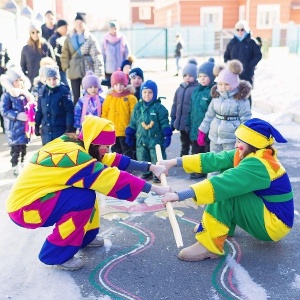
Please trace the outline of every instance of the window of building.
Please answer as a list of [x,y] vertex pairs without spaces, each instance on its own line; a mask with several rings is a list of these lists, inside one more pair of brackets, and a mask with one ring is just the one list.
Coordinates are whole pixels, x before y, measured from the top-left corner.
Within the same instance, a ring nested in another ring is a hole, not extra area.
[[280,6],[279,4],[277,5],[258,5],[257,8],[257,29],[272,29],[274,25],[280,22]]
[[139,19],[142,20],[151,20],[151,7],[141,6],[143,7],[139,7]]
[[214,25],[215,31],[219,31],[222,30],[223,26],[223,7],[219,7],[215,6],[216,7],[201,7],[200,10],[200,20],[201,26],[204,26],[210,23],[213,23]]
[[172,17],[173,13],[172,15],[172,10],[167,10],[166,15],[166,25],[169,27],[173,25],[172,22]]

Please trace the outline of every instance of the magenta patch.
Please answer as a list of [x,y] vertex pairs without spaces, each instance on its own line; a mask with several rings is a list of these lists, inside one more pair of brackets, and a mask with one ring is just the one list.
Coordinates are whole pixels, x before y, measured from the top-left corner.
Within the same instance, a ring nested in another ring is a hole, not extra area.
[[[10,218],[17,224],[25,228],[34,229],[42,226],[46,221],[51,214],[57,202],[60,195],[61,191],[57,191],[53,197],[48,199],[48,200],[43,202],[39,199],[36,200],[30,204],[21,208],[18,210],[14,212],[9,213]],[[36,224],[26,223],[23,216],[24,216],[23,212],[25,211],[29,211],[32,210],[38,210],[41,218],[41,223]]]

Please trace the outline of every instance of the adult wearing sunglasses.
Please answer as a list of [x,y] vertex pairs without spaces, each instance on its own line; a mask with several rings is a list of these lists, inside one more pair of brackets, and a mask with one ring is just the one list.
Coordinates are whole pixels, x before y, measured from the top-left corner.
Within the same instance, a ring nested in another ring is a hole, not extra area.
[[[240,75],[240,79],[246,80],[250,82],[253,87],[254,70],[256,66],[262,57],[261,49],[254,39],[251,38],[250,29],[248,23],[244,20],[239,20],[235,25],[235,30],[233,39],[229,42],[226,48],[224,55],[224,63],[230,60],[237,59],[243,64],[243,71]],[[249,98],[251,104],[251,95]]]
[[42,31],[40,26],[34,22],[29,25],[29,38],[26,45],[22,48],[21,55],[21,59],[20,64],[23,72],[30,80],[32,87],[35,76],[36,78],[39,74],[40,64],[41,59],[45,57],[51,57],[55,62],[55,55],[52,47],[49,42],[47,42],[41,35]]

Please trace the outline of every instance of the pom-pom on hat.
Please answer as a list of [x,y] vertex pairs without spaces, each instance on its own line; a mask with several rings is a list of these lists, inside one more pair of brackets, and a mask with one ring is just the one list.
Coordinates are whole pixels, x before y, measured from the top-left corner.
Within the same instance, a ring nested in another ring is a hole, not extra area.
[[84,142],[84,146],[87,151],[89,150],[90,144],[99,145],[111,145],[115,144],[116,138],[115,128],[113,123],[109,120],[95,116],[91,115],[86,115],[82,124],[82,128],[80,133],[78,137],[80,139]]
[[215,82],[224,82],[230,85],[232,90],[238,87],[240,82],[239,78],[239,74],[241,74],[243,70],[243,66],[241,62],[237,60],[230,60],[232,61],[228,61],[226,66],[220,65],[215,66],[213,70],[213,74],[218,77],[216,77]]
[[201,65],[200,66],[198,72],[198,76],[201,73],[207,75],[209,77],[210,81],[210,83],[213,83],[215,79],[215,77],[213,73],[213,69],[215,65],[215,61],[214,58],[209,58],[207,62],[206,62]]
[[124,68],[126,65],[132,66],[132,64],[134,61],[135,60],[134,56],[131,55],[130,54],[126,60],[123,60],[123,61],[120,68],[121,70],[122,72]]
[[119,83],[120,84],[124,84],[122,85],[127,86],[128,84],[128,79],[125,73],[121,71],[116,71],[112,74],[111,79],[111,86],[113,87],[114,85]]
[[101,86],[101,83],[99,77],[95,75],[93,71],[89,70],[90,71],[87,71],[85,76],[82,80],[82,83],[83,89],[87,90],[88,88],[93,87],[98,87],[100,90]]
[[135,78],[133,77],[138,76],[142,78],[143,81],[144,79],[143,71],[139,68],[134,68],[130,70],[129,74],[129,78]]
[[257,118],[252,118],[239,126],[235,132],[236,137],[240,140],[255,147],[255,148],[262,149],[272,145],[274,143],[274,139],[279,143],[287,143],[287,141],[280,133],[280,132],[269,123],[261,119]]
[[75,21],[78,20],[80,20],[84,22],[85,24],[86,22],[86,13],[81,12],[77,12],[76,14]]
[[189,59],[188,63],[185,65],[182,71],[182,74],[183,76],[188,75],[192,76],[196,81],[197,77],[197,63],[196,59],[192,58],[193,59]]
[[244,29],[245,31],[245,32],[249,33],[250,31],[249,25],[247,21],[245,20],[239,20],[235,25],[235,29]]
[[156,100],[157,98],[158,89],[156,83],[154,81],[148,80],[146,82],[142,83],[140,91],[141,91],[141,97],[142,95],[142,91],[146,89],[148,89],[152,90],[153,94],[153,96],[152,100]]

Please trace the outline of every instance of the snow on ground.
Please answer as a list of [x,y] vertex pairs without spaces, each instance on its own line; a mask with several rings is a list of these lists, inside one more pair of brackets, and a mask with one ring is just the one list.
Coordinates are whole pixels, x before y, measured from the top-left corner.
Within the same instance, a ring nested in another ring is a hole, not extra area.
[[[0,299],[11,299],[18,300],[29,299],[33,300],[38,299],[81,299],[80,288],[75,282],[70,273],[46,266],[39,262],[37,255],[42,244],[50,229],[26,230],[15,225],[8,217],[4,209],[4,204],[9,190],[1,188],[7,179],[1,175],[0,192],[1,196],[0,223],[0,238],[1,242],[0,253],[1,262],[0,273]],[[254,102],[253,116],[263,118],[271,123],[288,139],[300,141],[300,123],[293,122],[294,112],[299,112],[300,106],[300,90],[299,86],[300,78],[300,59],[297,57],[283,58],[279,57],[278,59],[265,60],[259,63],[256,72],[254,90],[252,94]],[[0,150],[1,166],[5,166],[9,165],[9,151]],[[171,77],[171,73],[162,72],[156,75],[155,80],[159,86],[163,85],[166,76]],[[168,86],[171,99],[179,83],[176,81],[173,86]],[[8,169],[1,167],[0,175],[6,173]],[[89,299],[94,299],[93,295],[90,295]],[[110,299],[106,296],[101,299]],[[299,282],[299,278],[295,281]]]

